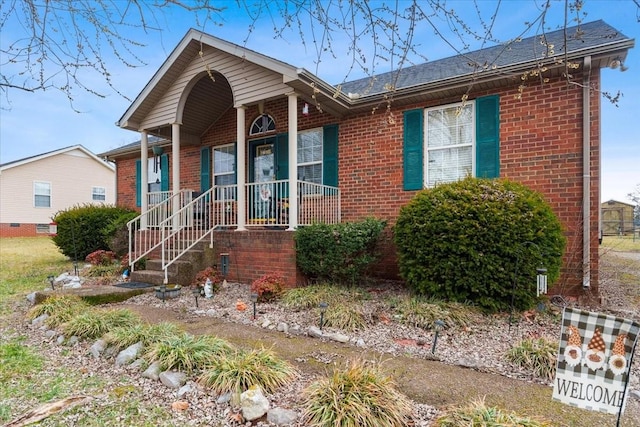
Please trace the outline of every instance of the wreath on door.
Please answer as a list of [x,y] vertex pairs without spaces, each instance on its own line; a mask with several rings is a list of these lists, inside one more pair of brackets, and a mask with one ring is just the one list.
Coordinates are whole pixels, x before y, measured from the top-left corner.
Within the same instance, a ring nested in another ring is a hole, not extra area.
[[262,184],[259,191],[261,200],[266,202],[270,200],[271,196],[271,190],[269,185],[267,184]]

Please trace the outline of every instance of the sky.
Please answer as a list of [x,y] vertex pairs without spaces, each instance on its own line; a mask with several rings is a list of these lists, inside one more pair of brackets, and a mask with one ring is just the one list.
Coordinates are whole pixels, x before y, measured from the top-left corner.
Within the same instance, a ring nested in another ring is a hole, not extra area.
[[[83,91],[74,92],[73,109],[66,95],[56,91],[32,92],[13,90],[0,93],[0,164],[78,144],[98,154],[139,140],[140,134],[118,128],[115,124],[132,102],[108,88],[100,78],[89,74],[86,81],[107,97],[100,98]],[[316,64],[317,54],[310,40],[317,34],[304,26],[285,33],[285,39],[274,38],[274,25],[282,24],[264,12],[256,21],[253,31],[248,31],[251,21],[245,13],[234,9],[235,2],[219,1],[215,3],[229,8],[219,14],[217,22],[205,22],[191,12],[173,7],[156,18],[161,31],[144,33],[132,31],[129,36],[145,44],[134,52],[146,65],[135,68],[124,67],[115,57],[104,56],[113,85],[131,101],[135,98],[190,28],[195,28],[301,68],[305,68],[330,84],[338,84],[346,78],[348,65],[340,53],[335,59],[324,53],[320,63]],[[630,50],[625,64],[627,71],[602,69],[602,90],[614,94],[620,91],[622,95],[616,105],[602,98],[602,172],[601,201],[612,199],[629,203],[628,195],[640,184],[640,49],[637,38],[640,33],[640,12],[632,0],[585,0],[583,10],[587,15],[584,22],[601,19],[636,41],[636,47]],[[493,28],[493,35],[502,41],[519,36],[525,24],[538,14],[540,0],[502,0]],[[424,24],[416,29],[415,40],[418,49],[429,61],[451,56],[456,53]],[[475,18],[476,3],[469,0],[447,2],[447,9],[455,9],[470,25],[478,27]],[[551,0],[552,6],[547,18],[547,27],[554,29],[564,21],[564,1]],[[477,4],[481,14],[486,19],[496,9],[497,1],[480,0]],[[3,49],[15,36],[8,24],[0,36]],[[347,43],[337,36],[332,43],[335,49],[346,49]],[[363,77],[365,73],[356,69],[348,76],[347,81]],[[388,72],[393,65],[380,63],[377,72]],[[466,40],[472,50],[482,47],[477,40]],[[434,18],[442,31],[446,31],[447,24]],[[306,45],[301,42],[299,32],[305,33]],[[370,1],[375,6],[383,2]],[[3,57],[0,66],[5,66]]]

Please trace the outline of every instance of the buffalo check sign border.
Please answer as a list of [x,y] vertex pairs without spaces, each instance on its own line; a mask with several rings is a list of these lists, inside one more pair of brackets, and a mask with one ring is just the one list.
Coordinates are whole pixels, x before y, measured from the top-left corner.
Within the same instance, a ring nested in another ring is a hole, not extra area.
[[599,313],[570,308],[564,308],[559,351],[552,398],[561,402],[585,409],[619,415],[623,412],[626,401],[630,367],[640,328],[640,324],[636,321]]

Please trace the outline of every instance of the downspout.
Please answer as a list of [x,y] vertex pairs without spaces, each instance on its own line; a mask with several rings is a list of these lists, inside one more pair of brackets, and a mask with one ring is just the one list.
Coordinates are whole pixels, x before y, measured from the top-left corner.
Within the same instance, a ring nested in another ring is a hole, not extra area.
[[584,57],[583,84],[583,208],[583,255],[582,268],[583,274],[582,285],[585,290],[590,288],[591,273],[590,260],[590,248],[591,244],[590,233],[590,228],[591,214],[590,207],[591,203],[590,190],[590,145],[591,141],[590,128],[590,85],[591,63],[591,56]]

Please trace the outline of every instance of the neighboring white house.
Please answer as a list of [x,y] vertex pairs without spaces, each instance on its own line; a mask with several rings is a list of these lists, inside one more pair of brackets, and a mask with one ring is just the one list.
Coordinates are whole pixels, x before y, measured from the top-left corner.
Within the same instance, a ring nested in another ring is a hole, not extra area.
[[115,166],[101,159],[80,144],[68,147],[0,165],[0,237],[32,236],[49,233],[49,225],[53,216],[59,211],[77,205],[90,204],[115,204]]

